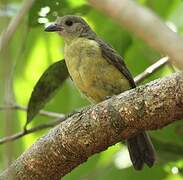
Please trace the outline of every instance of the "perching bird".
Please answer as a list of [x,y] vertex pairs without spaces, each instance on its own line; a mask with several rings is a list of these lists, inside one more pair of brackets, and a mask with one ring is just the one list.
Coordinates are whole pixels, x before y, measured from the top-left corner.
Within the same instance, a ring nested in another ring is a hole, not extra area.
[[[88,99],[97,103],[113,95],[115,95],[132,88],[136,87],[135,83],[121,56],[109,45],[99,38],[96,34],[85,21],[85,20],[78,16],[67,15],[57,19],[55,24],[48,26],[44,31],[53,32],[58,32],[59,35],[63,37],[65,42],[64,53],[66,64],[70,75],[72,79],[75,84],[79,89]],[[133,165],[136,170],[141,170],[145,162],[150,168],[154,164],[155,160],[155,154],[153,146],[147,134],[142,131],[137,135],[127,140],[127,144],[129,151],[130,157]]]

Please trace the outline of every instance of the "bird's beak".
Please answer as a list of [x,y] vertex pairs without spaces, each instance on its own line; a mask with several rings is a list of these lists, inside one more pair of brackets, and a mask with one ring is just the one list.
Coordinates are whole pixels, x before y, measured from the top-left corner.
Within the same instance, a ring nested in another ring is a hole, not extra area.
[[61,31],[63,30],[63,28],[56,24],[52,24],[47,27],[45,29],[46,32],[50,32]]

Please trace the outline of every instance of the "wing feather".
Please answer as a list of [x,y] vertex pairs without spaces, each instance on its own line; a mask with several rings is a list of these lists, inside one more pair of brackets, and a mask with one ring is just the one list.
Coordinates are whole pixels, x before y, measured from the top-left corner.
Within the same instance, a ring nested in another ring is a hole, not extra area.
[[102,40],[100,39],[95,39],[98,43],[101,49],[103,57],[107,60],[107,62],[113,65],[128,79],[130,83],[132,88],[135,88],[136,86],[136,85],[131,74],[126,66],[126,63],[125,65],[124,61],[120,55],[109,45]]

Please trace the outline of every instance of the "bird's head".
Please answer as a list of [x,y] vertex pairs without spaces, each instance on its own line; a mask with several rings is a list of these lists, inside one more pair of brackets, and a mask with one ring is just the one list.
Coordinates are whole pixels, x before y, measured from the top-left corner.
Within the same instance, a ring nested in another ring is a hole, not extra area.
[[80,37],[87,37],[94,36],[95,34],[91,29],[84,19],[80,18],[82,17],[71,15],[67,15],[62,17],[57,18],[56,22],[53,24],[52,24],[45,28],[45,31],[50,32],[58,32],[58,34],[62,36],[65,40],[71,40]]

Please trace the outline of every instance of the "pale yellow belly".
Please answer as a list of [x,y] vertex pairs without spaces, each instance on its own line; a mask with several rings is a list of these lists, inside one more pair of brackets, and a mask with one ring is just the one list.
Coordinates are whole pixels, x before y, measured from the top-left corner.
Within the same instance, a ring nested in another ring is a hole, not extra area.
[[101,51],[95,41],[81,39],[65,47],[65,58],[68,69],[71,77],[75,84],[83,94],[87,96],[91,100],[98,102],[104,100],[107,96],[111,96],[115,94],[118,94],[130,88],[129,82],[114,66],[109,64],[101,55]]

